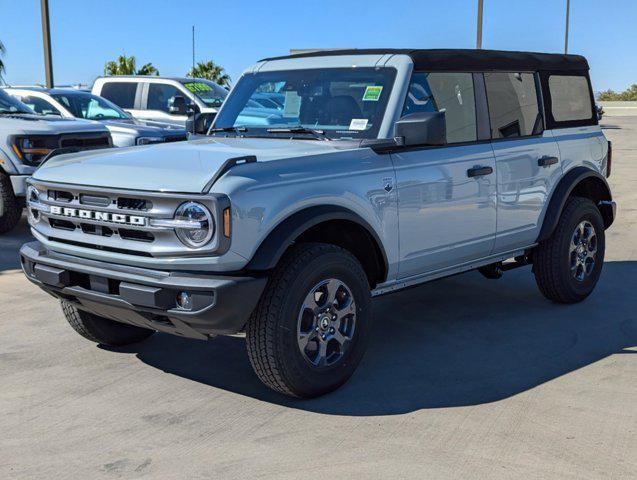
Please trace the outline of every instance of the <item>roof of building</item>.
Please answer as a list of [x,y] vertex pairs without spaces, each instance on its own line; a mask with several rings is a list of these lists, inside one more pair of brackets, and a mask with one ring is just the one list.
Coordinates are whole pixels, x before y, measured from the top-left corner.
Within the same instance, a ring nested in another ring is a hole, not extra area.
[[266,58],[261,61],[342,55],[368,55],[401,54],[410,56],[416,69],[431,71],[449,70],[462,71],[572,71],[586,71],[590,68],[587,61],[583,56],[575,55],[510,51],[465,49],[349,49],[345,50],[333,50],[313,51],[277,57]]

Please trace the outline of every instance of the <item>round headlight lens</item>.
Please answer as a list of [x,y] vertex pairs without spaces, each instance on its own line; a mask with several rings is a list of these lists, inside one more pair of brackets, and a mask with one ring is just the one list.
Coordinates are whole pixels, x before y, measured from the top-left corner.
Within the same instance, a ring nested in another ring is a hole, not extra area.
[[27,206],[28,218],[31,223],[36,223],[40,218],[40,212],[36,209],[30,207],[29,203],[39,203],[39,191],[34,186],[30,185],[27,189]]
[[180,220],[188,222],[200,222],[200,228],[195,227],[179,228],[175,230],[180,241],[185,245],[191,248],[199,248],[204,246],[212,239],[215,229],[214,221],[210,212],[205,206],[195,202],[188,202],[181,205],[177,210],[175,214],[175,220]]

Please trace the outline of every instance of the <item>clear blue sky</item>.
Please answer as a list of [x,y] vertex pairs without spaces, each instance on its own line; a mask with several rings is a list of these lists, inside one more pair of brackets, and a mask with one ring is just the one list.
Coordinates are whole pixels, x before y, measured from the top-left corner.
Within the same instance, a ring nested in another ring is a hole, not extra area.
[[[237,79],[245,67],[263,57],[288,53],[290,48],[379,47],[435,48],[440,47],[474,48],[475,44],[477,0],[348,0],[208,1],[174,0],[50,0],[55,82],[59,84],[90,83],[103,71],[104,63],[123,53],[136,56],[138,65],[151,61],[163,75],[184,75],[191,65],[191,26],[196,25],[196,60],[212,59],[224,67],[233,79]],[[584,54],[591,64],[594,90],[623,89],[637,82],[637,0],[571,0],[571,19],[570,52]],[[562,52],[564,39],[565,0],[485,0],[483,48]],[[0,0],[0,39],[7,47],[5,81],[15,84],[43,83],[44,77],[39,0]]]

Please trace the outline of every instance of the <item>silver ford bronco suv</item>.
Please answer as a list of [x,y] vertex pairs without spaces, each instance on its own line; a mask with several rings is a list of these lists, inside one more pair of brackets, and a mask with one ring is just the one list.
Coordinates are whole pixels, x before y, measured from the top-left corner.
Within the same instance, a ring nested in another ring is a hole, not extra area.
[[[615,207],[606,179],[610,172],[611,149],[598,124],[586,60],[581,56],[480,50],[401,50],[381,49],[314,52],[262,60],[245,71],[207,131],[186,142],[59,156],[36,171],[28,186],[28,213],[35,242],[24,245],[20,253],[26,278],[59,299],[69,324],[85,338],[105,345],[123,345],[144,340],[157,331],[203,340],[219,335],[245,333],[248,354],[257,376],[268,386],[291,397],[314,397],[336,389],[350,377],[361,360],[371,330],[371,298],[475,268],[491,279],[510,269],[530,265],[542,295],[558,303],[582,302],[595,289],[604,261],[605,231],[614,221]],[[208,123],[194,114],[193,129]]]

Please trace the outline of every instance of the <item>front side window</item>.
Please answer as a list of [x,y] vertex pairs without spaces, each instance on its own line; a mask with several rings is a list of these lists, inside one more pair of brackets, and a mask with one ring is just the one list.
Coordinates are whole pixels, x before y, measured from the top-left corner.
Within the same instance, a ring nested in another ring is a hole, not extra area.
[[221,106],[228,94],[228,91],[213,82],[206,82],[197,80],[199,81],[194,81],[182,82],[183,85],[208,107],[216,108]]
[[51,104],[42,98],[30,95],[22,96],[20,100],[29,107],[37,113],[42,114],[55,114],[60,116],[61,112]]
[[175,96],[180,96],[186,99],[186,95],[173,85],[158,83],[150,83],[148,89],[147,110],[157,110],[169,113]]
[[74,117],[92,120],[101,120],[126,119],[130,118],[128,114],[112,103],[105,99],[91,94],[78,92],[71,93],[52,94],[52,97],[69,110]]
[[101,96],[109,100],[117,105],[121,108],[126,108],[131,109],[135,108],[135,100],[138,83],[134,82],[108,82],[103,85],[100,95]]
[[429,73],[418,72],[413,74],[403,110],[402,115],[421,112],[444,112],[446,125],[447,144],[468,142],[477,140],[475,101],[472,73],[433,72]]
[[396,74],[395,69],[387,68],[336,68],[262,72],[244,75],[235,87],[215,121],[215,128],[245,127],[247,135],[256,134],[261,135],[274,133],[267,130],[286,128],[302,128],[322,131],[327,136],[333,138],[375,138],[378,133]]
[[541,133],[542,129],[542,118],[540,113],[534,75],[530,73],[489,72],[484,74],[488,102],[492,136],[493,139],[529,136]]
[[549,78],[549,89],[551,101],[551,109],[553,117],[557,122],[568,121],[589,120],[592,116],[592,110],[590,90],[587,78],[583,76],[551,75]]

